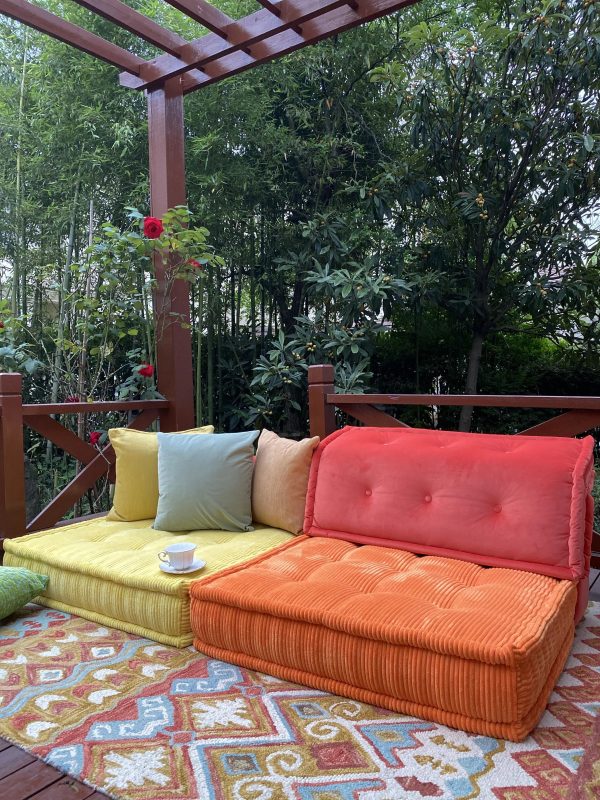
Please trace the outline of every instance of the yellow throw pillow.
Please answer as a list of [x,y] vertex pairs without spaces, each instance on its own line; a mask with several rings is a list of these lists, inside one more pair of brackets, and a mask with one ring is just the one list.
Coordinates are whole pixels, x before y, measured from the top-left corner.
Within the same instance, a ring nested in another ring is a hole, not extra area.
[[[116,475],[113,505],[106,519],[122,521],[134,521],[155,518],[157,510],[159,493],[158,484],[158,442],[156,433],[140,431],[124,428],[115,428],[108,431],[110,441],[116,455]],[[214,426],[206,426],[179,433],[209,434],[214,432]]]
[[319,436],[298,441],[282,438],[269,430],[263,430],[258,443],[252,486],[252,503],[253,521],[296,534],[301,533],[303,528],[307,487],[313,452],[320,442]]

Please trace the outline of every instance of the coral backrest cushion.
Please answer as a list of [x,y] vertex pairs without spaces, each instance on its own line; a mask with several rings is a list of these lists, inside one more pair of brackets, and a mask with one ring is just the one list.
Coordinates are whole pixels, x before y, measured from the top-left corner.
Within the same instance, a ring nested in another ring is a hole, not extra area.
[[589,496],[593,480],[593,439],[476,434],[403,428],[369,428],[347,427],[326,438],[315,452],[309,481],[304,532],[313,535],[339,538],[358,543],[390,546],[421,554],[449,556],[489,566],[505,566],[578,581],[589,573],[593,505]]

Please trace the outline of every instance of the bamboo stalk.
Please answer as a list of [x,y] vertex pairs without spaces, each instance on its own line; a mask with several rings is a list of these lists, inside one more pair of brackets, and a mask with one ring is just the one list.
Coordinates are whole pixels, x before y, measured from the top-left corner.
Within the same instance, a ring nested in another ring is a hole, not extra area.
[[[92,269],[88,263],[84,294],[86,302],[84,312],[83,332],[81,348],[79,356],[77,394],[81,401],[85,393],[85,382],[87,366],[87,353],[89,337],[89,328],[90,310],[88,302],[91,296],[92,286]],[[91,196],[89,202],[88,231],[88,245],[90,248],[93,242],[94,222],[94,205],[93,196]],[[87,414],[82,414],[77,416],[77,434],[80,439],[84,439],[87,420]],[[93,510],[92,490],[88,491],[88,502]],[[82,499],[77,502],[77,513],[82,514]],[[76,475],[80,470],[80,463],[76,462]]]
[[[216,296],[217,326],[217,352],[216,365],[217,379],[216,383],[217,393],[217,425],[222,426],[223,406],[223,322],[224,311],[222,301],[222,294],[217,291]],[[217,264],[217,286],[221,286],[221,270]]]
[[202,425],[203,413],[202,382],[202,346],[204,322],[204,277],[201,275],[198,286],[198,312],[196,334],[197,334],[196,347],[196,384],[195,388],[196,404],[196,426]]
[[252,366],[254,367],[256,360],[256,351],[257,347],[256,334],[256,242],[255,219],[253,214],[250,233],[250,261],[249,270],[250,292],[250,324],[252,352]]
[[22,157],[23,127],[26,79],[28,60],[28,45],[29,29],[25,27],[19,97],[18,124],[18,132],[16,152],[15,216],[15,254],[13,262],[13,275],[11,297],[11,303],[13,316],[18,316],[19,310],[20,292],[22,298],[24,313],[26,314],[27,307],[26,290],[26,278],[21,259],[24,248],[24,221],[22,217]]
[[207,304],[207,411],[209,424],[214,424],[214,268],[210,263],[208,269]]

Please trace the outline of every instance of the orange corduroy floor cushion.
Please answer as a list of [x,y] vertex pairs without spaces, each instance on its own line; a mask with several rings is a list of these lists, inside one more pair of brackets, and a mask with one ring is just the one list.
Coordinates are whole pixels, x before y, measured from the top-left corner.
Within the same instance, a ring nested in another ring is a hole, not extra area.
[[573,638],[576,585],[570,581],[504,568],[487,568],[463,561],[435,556],[419,556],[400,550],[369,545],[361,546],[335,539],[301,537],[243,566],[191,585],[191,620],[197,649],[211,656],[317,688],[484,735],[521,740],[535,727],[568,655]]

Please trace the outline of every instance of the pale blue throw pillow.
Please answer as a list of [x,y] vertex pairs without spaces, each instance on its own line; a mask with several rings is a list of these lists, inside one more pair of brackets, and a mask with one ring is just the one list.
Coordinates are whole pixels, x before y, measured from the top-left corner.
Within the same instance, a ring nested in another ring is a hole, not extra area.
[[254,443],[259,435],[259,431],[237,433],[197,435],[158,433],[158,463],[159,497],[157,513],[153,528],[165,531],[213,530],[244,531],[251,529],[251,486],[253,470]]

